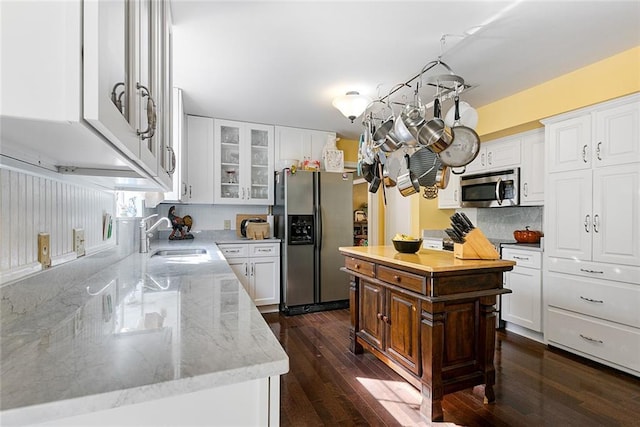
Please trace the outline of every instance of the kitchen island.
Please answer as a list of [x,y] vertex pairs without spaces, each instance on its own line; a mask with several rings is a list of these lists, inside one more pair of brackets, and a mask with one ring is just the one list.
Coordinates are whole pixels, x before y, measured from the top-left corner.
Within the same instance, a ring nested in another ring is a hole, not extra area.
[[457,260],[451,252],[422,249],[416,254],[398,253],[393,246],[371,246],[367,247],[342,247],[338,249],[345,257],[345,266],[341,269],[351,275],[350,292],[351,325],[350,330],[350,350],[357,355],[367,349],[422,392],[421,414],[431,421],[443,420],[442,401],[444,394],[479,385],[484,385],[485,402],[494,402],[495,372],[493,362],[495,347],[495,308],[497,295],[511,292],[503,287],[503,272],[511,270],[516,263],[503,260]]
[[194,240],[172,241],[153,241],[150,253],[118,254],[116,248],[67,263],[0,288],[2,308],[0,422],[3,426],[48,423],[56,425],[226,425],[236,422],[252,425],[277,425],[279,417],[279,376],[288,371],[288,357],[212,239],[197,236]]

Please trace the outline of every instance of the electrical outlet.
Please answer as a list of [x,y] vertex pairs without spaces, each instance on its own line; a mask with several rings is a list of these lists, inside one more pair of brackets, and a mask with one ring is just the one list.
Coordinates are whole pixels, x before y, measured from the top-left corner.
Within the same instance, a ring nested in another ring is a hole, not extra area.
[[230,230],[231,226],[231,220],[224,220],[224,229],[226,230]]
[[38,233],[38,261],[42,264],[43,268],[51,267],[50,242],[50,235],[47,233]]
[[73,228],[73,249],[78,257],[84,256],[86,252],[85,249],[85,236],[84,229],[78,228]]

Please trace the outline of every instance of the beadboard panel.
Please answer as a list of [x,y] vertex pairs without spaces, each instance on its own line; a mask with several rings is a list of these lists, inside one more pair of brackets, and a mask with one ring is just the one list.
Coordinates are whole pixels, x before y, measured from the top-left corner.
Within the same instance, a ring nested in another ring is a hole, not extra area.
[[73,228],[81,228],[85,229],[85,246],[87,253],[115,244],[115,232],[109,240],[103,240],[103,217],[106,212],[114,216],[115,200],[113,193],[85,187],[70,183],[2,168],[0,172],[0,266],[1,282],[16,278],[20,271],[32,272],[39,269],[37,235],[41,232],[48,232],[50,236],[50,251],[53,264],[73,257]]

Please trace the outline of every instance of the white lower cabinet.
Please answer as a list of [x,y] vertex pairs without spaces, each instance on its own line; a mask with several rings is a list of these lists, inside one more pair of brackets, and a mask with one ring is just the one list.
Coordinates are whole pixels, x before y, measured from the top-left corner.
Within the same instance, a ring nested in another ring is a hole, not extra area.
[[232,269],[245,289],[262,312],[277,311],[280,300],[280,246],[279,242],[265,243],[227,244],[219,244],[218,246]]
[[544,288],[546,305],[545,338],[548,344],[559,347],[624,371],[640,376],[640,313],[638,309],[640,302],[640,268],[636,267],[550,258],[545,265]]
[[542,295],[541,252],[531,250],[504,248],[502,252],[502,259],[511,260],[517,262],[512,271],[505,273],[505,288],[511,289],[512,293],[503,295],[501,310],[503,320],[513,323],[537,332],[542,332]]

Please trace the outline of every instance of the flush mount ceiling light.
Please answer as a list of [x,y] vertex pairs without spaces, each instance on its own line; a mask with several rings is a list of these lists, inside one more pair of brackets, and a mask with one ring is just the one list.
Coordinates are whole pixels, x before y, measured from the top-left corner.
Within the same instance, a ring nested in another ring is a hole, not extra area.
[[363,95],[361,95],[356,91],[348,91],[345,95],[337,97],[333,100],[332,105],[336,108],[346,117],[352,122],[364,112],[371,102],[371,99]]

